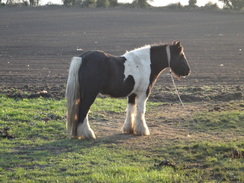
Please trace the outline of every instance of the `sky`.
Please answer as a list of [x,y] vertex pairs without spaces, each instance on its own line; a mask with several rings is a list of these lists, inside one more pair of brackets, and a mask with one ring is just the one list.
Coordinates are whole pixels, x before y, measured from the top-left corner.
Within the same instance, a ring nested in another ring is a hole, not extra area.
[[[156,6],[165,6],[169,4],[176,3],[180,2],[182,5],[188,5],[189,0],[154,0],[154,2],[150,3],[151,5]],[[214,3],[218,2],[218,0],[197,0],[197,5],[199,6],[203,6],[209,2],[210,2],[210,1]],[[125,2],[129,3],[128,2],[130,3],[134,0],[118,0],[118,2]]]
[[[188,5],[189,0],[155,0],[152,2],[150,2],[151,5],[156,6],[165,6],[169,4],[176,3],[180,2],[182,5]],[[52,4],[63,4],[62,0],[39,0],[40,4],[40,5],[44,5],[49,3]],[[211,1],[213,3],[217,3],[217,1],[219,6],[220,5],[221,7],[221,3],[218,2],[218,0],[197,0],[197,5],[199,6],[203,6],[207,3]],[[130,3],[134,0],[118,0],[119,3]],[[2,0],[2,2],[6,2],[8,0]]]

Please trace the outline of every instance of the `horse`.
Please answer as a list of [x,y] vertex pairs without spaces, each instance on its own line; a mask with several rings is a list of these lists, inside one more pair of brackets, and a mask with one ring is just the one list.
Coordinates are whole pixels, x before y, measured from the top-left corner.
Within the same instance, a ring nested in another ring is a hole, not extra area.
[[85,52],[78,57],[73,57],[70,65],[66,89],[67,109],[67,118],[66,127],[69,138],[83,139],[81,138],[95,139],[96,137],[89,124],[88,118],[88,114],[90,107],[94,102],[99,93],[105,95],[117,98],[120,97],[127,97],[128,99],[125,121],[121,132],[139,135],[151,135],[145,120],[146,102],[157,79],[161,72],[168,67],[177,78],[189,76],[190,68],[184,52],[184,48],[180,42],[175,41],[170,44],[162,44],[146,45],[128,52],[121,56],[116,56],[98,50]]

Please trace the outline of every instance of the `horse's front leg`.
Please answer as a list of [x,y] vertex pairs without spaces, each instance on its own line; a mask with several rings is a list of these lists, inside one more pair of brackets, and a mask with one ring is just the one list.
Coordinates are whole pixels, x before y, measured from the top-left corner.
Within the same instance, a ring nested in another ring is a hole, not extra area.
[[125,133],[131,133],[131,134],[135,133],[134,125],[136,116],[136,96],[137,95],[133,94],[128,97],[128,103],[126,111],[126,117],[124,125],[122,129],[122,132]]
[[143,95],[138,96],[137,101],[137,112],[136,121],[135,130],[135,134],[142,135],[150,135],[150,133],[148,127],[146,123],[145,117],[146,107],[146,103],[147,99],[146,95],[143,94]]

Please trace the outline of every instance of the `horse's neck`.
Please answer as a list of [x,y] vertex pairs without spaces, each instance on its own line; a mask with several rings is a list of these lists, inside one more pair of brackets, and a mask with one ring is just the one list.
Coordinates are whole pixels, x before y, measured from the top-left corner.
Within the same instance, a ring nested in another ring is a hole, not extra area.
[[128,52],[126,52],[123,56],[127,57],[131,57],[131,56],[144,59],[145,58],[149,55],[150,55],[150,45],[146,45],[146,46],[139,48],[137,48]]
[[163,71],[168,67],[168,60],[169,56],[167,54],[166,47],[168,46],[164,45],[158,45],[160,46],[151,47],[151,54],[150,58],[151,64],[151,73],[152,77],[156,80],[156,79],[160,74]]

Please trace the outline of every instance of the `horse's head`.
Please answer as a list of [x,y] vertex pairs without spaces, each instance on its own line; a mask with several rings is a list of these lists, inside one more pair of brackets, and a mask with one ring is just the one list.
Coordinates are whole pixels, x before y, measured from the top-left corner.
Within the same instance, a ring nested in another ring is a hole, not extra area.
[[190,72],[190,68],[187,60],[183,50],[184,50],[183,47],[180,42],[178,42],[174,41],[169,47],[169,51],[167,51],[171,53],[167,53],[168,56],[169,66],[177,78],[180,78],[181,76],[186,77]]

